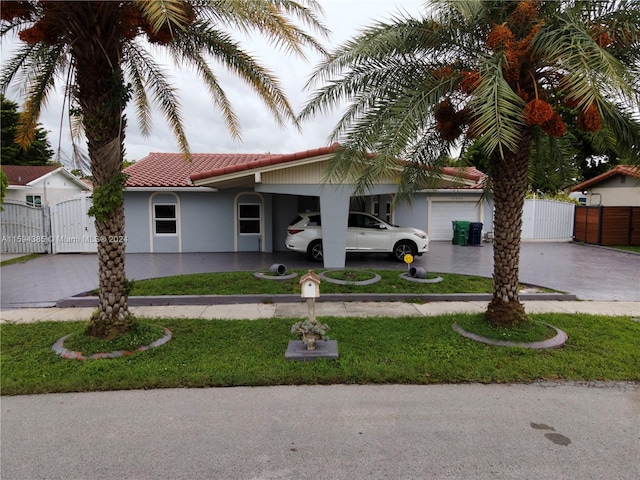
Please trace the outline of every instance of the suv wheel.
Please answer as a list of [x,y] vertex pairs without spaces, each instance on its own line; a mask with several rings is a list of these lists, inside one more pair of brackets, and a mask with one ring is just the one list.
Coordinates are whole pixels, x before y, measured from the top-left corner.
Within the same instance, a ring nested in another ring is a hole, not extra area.
[[315,240],[310,243],[307,249],[307,254],[309,258],[313,261],[318,262],[323,262],[323,248],[321,240]]
[[402,262],[404,261],[404,257],[406,254],[410,254],[413,256],[415,256],[417,252],[417,246],[412,242],[405,240],[399,242],[394,246],[392,254],[393,258],[397,261]]

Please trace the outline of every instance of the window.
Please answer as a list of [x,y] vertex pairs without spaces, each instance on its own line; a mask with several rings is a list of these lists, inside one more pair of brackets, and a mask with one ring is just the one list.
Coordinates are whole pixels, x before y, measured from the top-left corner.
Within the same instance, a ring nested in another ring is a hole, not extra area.
[[41,206],[42,204],[42,200],[41,195],[27,195],[26,198],[26,202],[28,205],[37,206]]
[[241,234],[261,234],[261,208],[260,204],[238,204],[238,210],[239,232]]
[[385,201],[383,204],[383,212],[380,211],[380,205],[378,200],[374,200],[373,205],[373,215],[384,220],[388,223],[391,223],[391,201]]
[[177,227],[176,204],[154,204],[154,214],[155,234],[177,234]]

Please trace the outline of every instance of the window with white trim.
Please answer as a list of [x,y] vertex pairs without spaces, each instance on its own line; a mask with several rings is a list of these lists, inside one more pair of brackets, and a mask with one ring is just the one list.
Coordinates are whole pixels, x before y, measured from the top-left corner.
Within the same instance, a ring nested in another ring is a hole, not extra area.
[[42,204],[42,199],[41,195],[26,195],[26,202],[28,205],[37,206],[41,206]]
[[158,204],[154,204],[154,233],[159,235],[172,234],[177,234],[177,211],[176,204]]
[[256,203],[240,203],[238,206],[238,217],[239,233],[242,234],[257,235],[261,234],[261,205]]

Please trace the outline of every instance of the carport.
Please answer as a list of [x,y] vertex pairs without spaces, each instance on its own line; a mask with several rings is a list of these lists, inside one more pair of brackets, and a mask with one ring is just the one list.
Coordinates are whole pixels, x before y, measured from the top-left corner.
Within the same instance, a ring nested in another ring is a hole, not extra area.
[[[235,168],[228,168],[224,171],[212,171],[195,174],[190,177],[196,187],[212,187],[219,190],[232,187],[237,188],[250,189],[255,192],[267,195],[297,197],[317,197],[322,217],[324,260],[324,268],[344,268],[346,259],[348,213],[354,193],[354,186],[350,184],[335,184],[325,183],[327,164],[339,147],[338,143],[328,147],[261,160],[250,165],[239,165]],[[396,195],[396,184],[390,181],[376,185],[367,192],[368,196],[382,196]],[[278,205],[274,205],[274,210],[278,210]]]

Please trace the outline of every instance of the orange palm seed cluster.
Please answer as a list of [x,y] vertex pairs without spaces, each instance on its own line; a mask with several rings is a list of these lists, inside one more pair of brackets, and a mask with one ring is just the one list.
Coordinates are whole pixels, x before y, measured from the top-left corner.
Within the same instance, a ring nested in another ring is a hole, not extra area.
[[551,120],[554,115],[554,111],[550,104],[545,101],[538,99],[534,99],[526,105],[523,111],[523,118],[528,125],[542,125],[546,122]]
[[595,104],[591,104],[585,111],[581,112],[578,116],[578,128],[586,132],[594,132],[600,130],[602,127],[602,123],[600,115],[597,107]]

